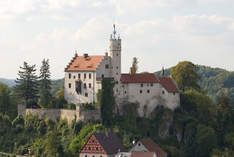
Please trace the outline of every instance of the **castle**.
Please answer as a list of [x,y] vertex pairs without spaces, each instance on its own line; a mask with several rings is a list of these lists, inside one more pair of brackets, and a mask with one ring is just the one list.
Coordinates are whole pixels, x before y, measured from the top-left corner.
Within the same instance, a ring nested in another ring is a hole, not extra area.
[[94,120],[100,120],[100,110],[93,110],[83,111],[80,107],[81,104],[93,103],[97,102],[97,93],[102,87],[101,80],[107,78],[115,81],[114,94],[116,101],[116,108],[121,112],[124,104],[129,103],[137,103],[139,106],[138,110],[139,116],[149,117],[153,110],[158,106],[163,106],[172,110],[173,110],[180,105],[180,94],[176,84],[171,77],[158,77],[153,73],[147,73],[125,74],[121,73],[121,41],[120,36],[116,37],[115,25],[114,30],[110,37],[109,55],[106,51],[105,55],[93,56],[86,54],[80,56],[76,53],[73,58],[65,69],[64,92],[64,96],[68,103],[72,103],[76,104],[76,110],[58,109],[27,109],[24,105],[18,104],[18,115],[27,116],[25,115],[31,114],[43,119],[48,118],[54,121],[61,119],[66,119],[70,124],[74,119],[83,121]]
[[64,94],[66,100],[70,103],[78,104],[89,103],[95,103],[97,100],[97,94],[101,88],[101,80],[107,78],[112,78],[115,82],[114,90],[114,94],[116,101],[117,108],[121,111],[122,105],[127,102],[138,103],[139,107],[138,111],[140,116],[147,116],[153,111],[156,106],[161,105],[173,110],[180,105],[180,98],[179,91],[174,80],[170,77],[158,77],[153,73],[121,74],[121,41],[120,36],[117,37],[115,28],[114,24],[114,30],[110,37],[109,55],[107,52],[104,55],[92,56],[86,53],[82,56],[80,56],[76,53],[72,60],[70,62],[65,69]]

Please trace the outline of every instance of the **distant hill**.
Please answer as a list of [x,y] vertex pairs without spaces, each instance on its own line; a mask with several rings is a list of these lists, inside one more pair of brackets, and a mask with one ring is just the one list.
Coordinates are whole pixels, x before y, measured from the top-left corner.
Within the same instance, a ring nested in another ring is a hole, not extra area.
[[[234,72],[231,72],[223,69],[217,68],[212,68],[207,66],[197,65],[197,71],[201,78],[200,83],[200,84],[204,91],[206,91],[209,96],[214,100],[216,100],[216,98],[224,95],[229,96],[234,102]],[[170,69],[166,69],[165,71],[165,75],[168,76],[170,75]],[[157,75],[160,76],[161,72],[162,71],[160,71],[156,72]]]
[[0,82],[1,82],[9,86],[9,87],[13,87],[15,84],[15,80],[14,79],[10,79],[0,78]]
[[[51,89],[52,87],[51,91],[52,95],[55,95],[56,91],[61,88],[63,88],[64,84],[64,79],[58,79],[56,80],[52,80],[52,85]],[[15,80],[13,79],[8,79],[0,78],[0,82],[5,84],[9,86],[10,88],[16,85]]]

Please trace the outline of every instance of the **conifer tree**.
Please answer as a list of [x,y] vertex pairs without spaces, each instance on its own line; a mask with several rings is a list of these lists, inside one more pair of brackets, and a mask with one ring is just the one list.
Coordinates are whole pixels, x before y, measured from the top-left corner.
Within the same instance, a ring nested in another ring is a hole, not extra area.
[[49,64],[49,60],[43,59],[41,68],[40,69],[40,73],[39,80],[40,78],[39,85],[40,83],[39,94],[40,98],[39,99],[39,104],[45,107],[49,107],[48,106],[51,100],[51,96],[52,97],[50,92],[51,88],[51,83],[50,76],[51,74],[49,68],[50,68]]
[[114,81],[110,79],[103,79],[102,82],[101,101],[100,99],[101,105],[101,116],[103,125],[107,126],[111,126],[113,123],[113,118],[114,110],[115,100],[113,88],[114,88]]
[[26,62],[24,62],[23,65],[23,67],[20,67],[20,69],[18,73],[19,78],[17,78],[15,82],[16,82],[15,91],[16,95],[29,107],[30,107],[37,102],[38,94],[38,78],[36,74],[36,65],[30,65]]

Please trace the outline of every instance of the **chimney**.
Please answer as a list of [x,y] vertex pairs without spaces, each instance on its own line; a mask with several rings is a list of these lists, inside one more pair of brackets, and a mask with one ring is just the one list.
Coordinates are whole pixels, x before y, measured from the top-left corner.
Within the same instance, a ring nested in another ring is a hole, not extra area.
[[85,53],[84,56],[85,59],[88,58],[88,53]]

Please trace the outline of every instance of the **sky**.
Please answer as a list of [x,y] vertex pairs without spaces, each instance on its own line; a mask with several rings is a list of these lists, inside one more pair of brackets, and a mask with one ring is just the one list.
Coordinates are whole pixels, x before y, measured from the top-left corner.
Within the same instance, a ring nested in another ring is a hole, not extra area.
[[232,71],[234,70],[234,0],[0,0],[0,77],[16,79],[19,68],[25,61],[32,65],[35,63],[39,74],[39,69],[41,65],[41,61],[45,58],[50,60],[51,72],[52,78],[56,79],[64,77],[64,69],[74,55],[76,50],[80,56],[84,53],[91,55],[103,55],[109,49],[109,39],[113,29],[113,24],[116,24],[117,31],[120,35],[122,40],[122,72],[129,72],[129,68],[132,62],[133,57],[137,57],[139,61],[139,72],[154,72],[162,69],[162,67],[168,68],[175,65],[181,61],[187,60],[197,64],[223,68]]

